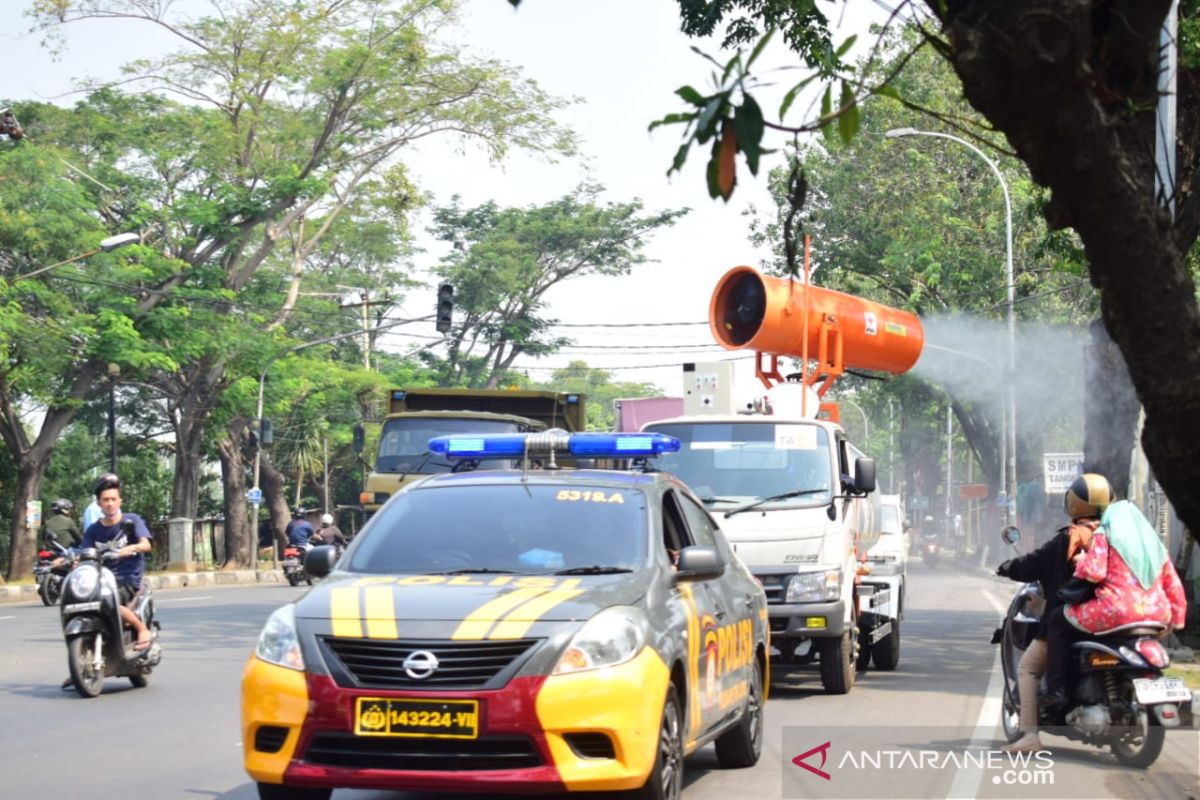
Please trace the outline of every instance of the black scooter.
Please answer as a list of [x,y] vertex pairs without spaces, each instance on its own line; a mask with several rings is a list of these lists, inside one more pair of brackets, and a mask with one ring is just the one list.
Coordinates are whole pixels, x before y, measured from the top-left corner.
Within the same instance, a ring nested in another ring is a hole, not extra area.
[[[1103,748],[1108,746],[1120,764],[1141,769],[1149,767],[1162,752],[1166,729],[1181,726],[1181,713],[1190,716],[1192,695],[1182,680],[1162,677],[1162,671],[1169,663],[1168,655],[1157,637],[1166,627],[1156,623],[1141,623],[1120,628],[1107,635],[1073,643],[1068,681],[1068,704],[1053,717],[1039,705],[1039,728],[1051,734]],[[1017,668],[1025,649],[1033,639],[1045,602],[1039,582],[1023,584],[1016,592],[1001,627],[994,632],[991,643],[1001,645],[1001,658],[1005,682],[1001,724],[1010,743],[1020,738]],[[1021,533],[1013,526],[1003,530],[1003,540],[1014,547]]]
[[104,679],[110,676],[127,677],[135,688],[147,686],[151,671],[161,661],[161,648],[157,641],[160,627],[154,616],[154,604],[149,588],[145,586],[135,599],[132,609],[150,629],[153,639],[149,648],[139,651],[132,649],[136,637],[121,623],[117,580],[108,565],[118,560],[117,552],[125,542],[125,535],[101,546],[80,550],[76,565],[66,579],[61,606],[62,624],[67,647],[70,676],[78,693],[87,699],[101,694]]
[[[45,606],[56,605],[60,598],[64,581],[72,566],[74,558],[74,551],[62,545],[52,532],[47,537],[48,548],[39,550],[37,561],[34,568],[34,574],[39,596]],[[56,566],[54,562],[61,558],[63,560]]]

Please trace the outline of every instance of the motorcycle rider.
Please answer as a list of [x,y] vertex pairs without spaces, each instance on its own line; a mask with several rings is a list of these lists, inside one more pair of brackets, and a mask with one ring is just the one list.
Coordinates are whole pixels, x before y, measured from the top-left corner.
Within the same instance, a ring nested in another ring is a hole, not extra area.
[[307,547],[314,533],[313,526],[306,520],[304,508],[297,508],[293,513],[293,518],[288,524],[285,531],[289,546],[298,547]]
[[314,545],[335,545],[341,548],[345,547],[347,543],[346,537],[334,523],[334,518],[330,513],[324,513],[321,518],[321,528],[317,530],[310,539],[310,543]]
[[[79,549],[88,549],[104,543],[119,543],[119,559],[111,568],[118,586],[119,612],[122,623],[132,628],[136,636],[133,650],[140,651],[148,649],[153,641],[150,630],[132,609],[133,601],[141,589],[145,571],[145,554],[151,550],[152,535],[141,516],[122,512],[121,482],[118,476],[110,473],[101,476],[95,485],[95,496],[103,515],[85,530]],[[132,523],[132,530],[129,534],[124,530],[126,521]],[[73,682],[68,678],[63,684],[64,689],[69,688]]]
[[49,537],[52,533],[64,547],[78,547],[82,537],[79,527],[71,516],[73,505],[68,499],[59,498],[52,502],[51,515],[45,525],[45,541],[49,544]]
[[1112,491],[1107,479],[1100,475],[1089,473],[1077,478],[1064,494],[1064,509],[1071,518],[1071,524],[1058,529],[1055,536],[1030,553],[1004,562],[996,570],[997,575],[1023,582],[1040,581],[1045,604],[1034,638],[1024,652],[1018,667],[1018,691],[1020,703],[1019,727],[1024,736],[1002,749],[1008,752],[1034,752],[1043,749],[1038,733],[1038,696],[1041,677],[1047,666],[1047,626],[1050,615],[1064,604],[1057,592],[1073,575],[1077,556],[1087,549],[1104,510],[1112,500]]

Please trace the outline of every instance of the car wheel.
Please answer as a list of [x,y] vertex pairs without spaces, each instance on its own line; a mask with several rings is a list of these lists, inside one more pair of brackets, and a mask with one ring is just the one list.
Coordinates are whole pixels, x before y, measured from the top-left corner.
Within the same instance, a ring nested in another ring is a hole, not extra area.
[[660,723],[657,754],[651,773],[644,786],[632,793],[631,797],[637,800],[680,800],[683,785],[684,752],[683,713],[675,686],[669,685]]
[[742,768],[754,766],[761,756],[764,724],[763,707],[763,687],[764,683],[763,664],[756,657],[751,675],[746,708],[738,725],[718,738],[715,743],[717,759],[723,768]]

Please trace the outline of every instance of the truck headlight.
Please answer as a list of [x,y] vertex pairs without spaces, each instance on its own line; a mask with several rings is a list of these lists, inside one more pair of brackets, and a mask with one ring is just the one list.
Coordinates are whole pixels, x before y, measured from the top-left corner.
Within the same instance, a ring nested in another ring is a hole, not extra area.
[[645,644],[648,620],[643,610],[633,607],[616,606],[606,609],[595,615],[575,634],[560,658],[552,674],[564,674],[617,665],[629,661],[640,653]]
[[256,656],[266,662],[294,670],[304,670],[304,663],[295,624],[294,605],[285,605],[271,614],[260,635],[256,649]]
[[830,601],[838,599],[841,593],[841,568],[831,570],[801,573],[792,576],[788,583],[785,598],[785,603],[815,602]]

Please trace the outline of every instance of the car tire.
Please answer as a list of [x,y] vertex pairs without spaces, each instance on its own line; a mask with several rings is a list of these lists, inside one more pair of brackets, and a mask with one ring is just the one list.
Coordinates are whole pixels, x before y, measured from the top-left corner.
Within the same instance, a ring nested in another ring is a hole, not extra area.
[[853,686],[856,673],[856,666],[853,648],[855,641],[855,633],[853,629],[845,631],[840,638],[823,640],[820,655],[820,671],[823,688],[827,694],[847,694]]
[[258,782],[257,789],[260,800],[330,800],[333,790],[329,788],[296,787]]
[[763,705],[763,696],[764,676],[763,663],[755,658],[748,691],[747,706],[742,718],[735,727],[719,737],[714,744],[718,761],[723,768],[744,768],[754,766],[759,760],[762,749],[764,728]]
[[892,620],[890,633],[871,647],[871,654],[873,663],[876,669],[887,671],[895,670],[898,665],[900,657],[900,620]]
[[684,748],[684,715],[675,686],[671,684],[668,688],[660,721],[656,756],[652,770],[644,785],[629,795],[634,800],[680,800],[683,786]]

